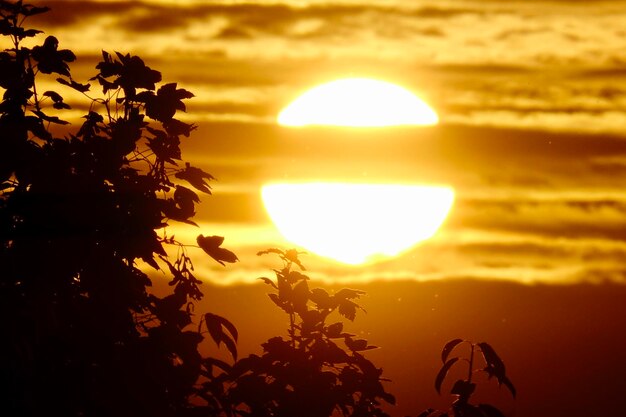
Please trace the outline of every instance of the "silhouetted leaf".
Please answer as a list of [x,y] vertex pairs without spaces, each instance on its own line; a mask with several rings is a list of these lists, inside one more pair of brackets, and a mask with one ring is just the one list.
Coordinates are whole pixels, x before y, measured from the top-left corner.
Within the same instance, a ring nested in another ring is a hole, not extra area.
[[[28,4],[25,4],[21,10],[21,13],[25,16],[31,16],[43,13],[50,11],[50,7],[40,7]],[[42,31],[36,31],[39,33]]]
[[63,100],[63,98],[57,93],[53,91],[47,91],[43,93],[42,96],[46,97],[50,97],[54,102],[62,102]]
[[220,236],[207,236],[199,235],[197,238],[197,242],[200,247],[210,256],[220,264],[225,265],[224,262],[233,263],[238,261],[237,256],[232,252],[226,249],[220,247],[224,240],[224,238]]
[[498,380],[500,380],[504,377],[505,373],[505,365],[496,353],[494,349],[488,344],[484,342],[477,344],[481,351],[485,361],[488,366],[492,368],[491,370]]
[[293,311],[289,306],[288,304],[281,300],[277,294],[271,293],[267,295],[269,296],[269,298],[279,307],[289,314],[293,313]]
[[209,358],[211,357],[207,358],[204,358],[203,361],[204,366],[208,368],[216,367],[226,372],[230,372],[232,370],[232,366],[221,360],[214,358]]
[[297,271],[289,271],[289,273],[287,276],[287,280],[290,284],[294,284],[298,282],[299,281],[307,280],[311,279],[307,276]]
[[508,377],[504,376],[500,382],[499,380],[500,383],[505,385],[511,393],[514,399],[515,397],[516,399],[516,390],[514,386],[510,380],[509,381]]
[[454,339],[448,342],[447,342],[442,351],[441,355],[442,363],[445,363],[448,357],[451,352],[458,344],[463,342],[463,339]]
[[305,270],[304,266],[302,264],[299,259],[299,255],[304,253],[305,252],[301,252],[294,249],[289,249],[284,252],[284,258],[290,262],[294,263],[299,266],[300,270]]
[[365,294],[365,291],[350,289],[345,288],[340,290],[334,295],[335,298],[339,300],[344,299],[346,300],[358,298],[362,295]]
[[273,288],[278,289],[278,288],[272,279],[265,277],[260,277],[256,279],[264,280],[263,281],[264,283],[272,286]]
[[38,63],[38,67],[39,71],[45,74],[56,73],[70,77],[69,67],[66,62],[71,62],[76,59],[75,55],[69,50],[58,50],[58,40],[53,36],[48,36],[45,40],[43,45],[33,47],[32,52],[32,56]]
[[56,79],[59,83],[70,87],[77,91],[84,93],[90,90],[90,84],[82,84],[70,79],[70,81],[68,81],[60,77]]
[[[218,347],[223,342],[235,360],[237,357],[237,351],[235,343],[238,337],[238,333],[234,325],[223,317],[210,313],[206,313],[204,316],[208,331],[212,338],[216,343]],[[228,330],[229,334],[225,333],[224,329]]]
[[197,126],[183,122],[174,118],[173,118],[163,122],[163,127],[165,128],[169,135],[176,136],[182,135],[186,137],[190,136],[191,132],[197,128]]
[[52,135],[46,130],[40,118],[33,116],[26,116],[24,119],[27,130],[32,132],[36,137],[43,139],[48,140],[52,139]]
[[450,368],[460,359],[455,357],[450,359],[446,362],[444,364],[438,373],[435,379],[435,386],[436,390],[440,395],[441,393],[441,386]]
[[147,95],[140,99],[146,103],[146,114],[150,117],[154,119],[165,123],[173,118],[177,110],[185,111],[186,109],[182,100],[193,97],[193,94],[186,90],[182,89],[178,89],[176,83],[170,83],[164,85],[158,89],[156,95]]
[[337,305],[333,298],[330,296],[326,290],[318,288],[314,288],[316,289],[311,290],[310,298],[313,303],[315,303],[320,310],[329,310],[335,308]]
[[194,209],[195,206],[194,203],[199,203],[200,200],[196,193],[190,190],[185,187],[177,185],[174,194],[174,200],[180,208],[180,216],[185,219],[191,217],[195,214]]
[[257,252],[257,256],[261,256],[266,254],[273,253],[281,255],[283,254],[283,251],[279,249],[275,248],[268,248],[270,249],[262,250]]
[[295,285],[292,292],[291,297],[292,302],[296,311],[300,311],[306,308],[306,304],[308,300],[309,294],[308,284],[306,280],[302,280]]
[[355,340],[350,337],[345,337],[344,340],[347,347],[352,351],[362,351],[367,349],[367,340],[361,339],[357,339]]
[[53,103],[53,108],[58,109],[71,109],[71,107],[67,104],[63,102],[57,102]]
[[291,345],[280,337],[272,337],[266,342],[261,345],[264,351],[270,355],[275,358],[280,358],[280,360],[284,361],[288,360],[292,353]]
[[195,188],[206,193],[210,194],[210,188],[205,180],[213,180],[214,177],[202,170],[191,166],[187,163],[185,168],[175,174],[176,178],[182,179],[187,181]]
[[466,399],[469,398],[474,391],[476,386],[476,384],[463,380],[457,380],[454,384],[450,392],[454,395],[458,395],[461,397]]
[[342,337],[343,325],[343,323],[339,322],[338,322],[328,326],[326,329],[326,333],[327,337],[332,338],[337,338]]
[[361,339],[353,339],[350,337],[345,337],[344,340],[347,346],[350,350],[354,352],[370,350],[379,348],[377,346],[369,345],[367,344],[367,340]]
[[349,300],[345,300],[340,301],[338,310],[339,314],[343,316],[352,321],[354,321],[354,320],[356,316],[356,310],[359,306],[353,302]]
[[62,120],[55,116],[49,116],[42,112],[43,111],[35,110],[30,110],[40,118],[51,123],[65,125],[69,124],[69,122]]

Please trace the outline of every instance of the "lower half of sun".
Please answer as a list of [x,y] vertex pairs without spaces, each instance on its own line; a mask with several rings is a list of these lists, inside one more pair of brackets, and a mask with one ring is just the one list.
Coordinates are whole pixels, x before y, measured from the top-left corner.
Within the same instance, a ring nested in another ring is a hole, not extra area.
[[[396,256],[435,234],[447,216],[453,204],[454,192],[451,187],[417,184],[378,184],[319,182],[277,183],[265,185],[261,191],[264,206],[275,226],[287,240],[311,252],[343,263],[356,265]],[[334,81],[311,89],[297,98],[278,115],[278,123],[284,126],[300,127],[313,125],[351,127],[359,128],[416,125],[435,125],[439,117],[426,103],[409,91],[397,85],[373,79],[352,78]]]

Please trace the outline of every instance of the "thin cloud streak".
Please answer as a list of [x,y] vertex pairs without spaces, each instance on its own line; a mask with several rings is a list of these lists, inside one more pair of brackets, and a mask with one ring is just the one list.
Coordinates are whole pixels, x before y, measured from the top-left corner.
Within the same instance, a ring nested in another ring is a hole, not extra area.
[[[214,197],[205,197],[197,212],[204,234],[224,234],[243,262],[227,270],[207,262],[198,266],[207,280],[246,282],[271,265],[254,254],[268,246],[288,247],[265,215],[258,191],[265,182],[344,181],[449,185],[456,189],[457,201],[439,236],[394,260],[352,269],[310,255],[310,265],[320,279],[406,279],[423,280],[461,278],[510,279],[526,282],[623,281],[623,269],[619,264],[625,253],[626,231],[624,188],[626,169],[626,54],[625,11],[619,1],[587,3],[572,1],[495,2],[459,1],[388,1],[276,2],[66,1],[46,2],[54,11],[33,19],[33,24],[58,37],[62,46],[79,52],[73,75],[81,83],[94,75],[99,49],[114,49],[140,55],[148,65],[162,71],[165,83],[174,81],[196,94],[183,118],[200,126],[185,146],[190,159],[218,178]],[[276,113],[307,88],[332,79],[350,76],[368,76],[396,82],[419,94],[438,111],[442,124],[432,129],[375,131],[352,133],[321,129],[289,130],[275,125]],[[63,90],[75,126],[86,109],[80,106],[81,98]],[[52,89],[54,83],[43,83],[41,89]],[[193,240],[198,230],[184,232]]]

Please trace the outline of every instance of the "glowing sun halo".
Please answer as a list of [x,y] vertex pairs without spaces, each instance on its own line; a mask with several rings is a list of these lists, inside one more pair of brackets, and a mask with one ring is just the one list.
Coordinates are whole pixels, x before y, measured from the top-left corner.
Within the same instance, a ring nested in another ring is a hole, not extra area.
[[433,125],[438,123],[438,117],[434,110],[414,94],[398,85],[383,81],[365,78],[349,78],[329,82],[313,88],[304,93],[287,106],[278,116],[278,123],[285,126],[300,127],[310,125],[322,125],[352,127],[378,127],[408,125]]
[[277,184],[267,185],[262,188],[262,198],[269,216],[286,239],[314,253],[349,264],[359,264],[382,257],[394,256],[435,234],[447,216],[454,200],[454,192],[449,187],[398,185],[330,183],[306,183],[302,184]]

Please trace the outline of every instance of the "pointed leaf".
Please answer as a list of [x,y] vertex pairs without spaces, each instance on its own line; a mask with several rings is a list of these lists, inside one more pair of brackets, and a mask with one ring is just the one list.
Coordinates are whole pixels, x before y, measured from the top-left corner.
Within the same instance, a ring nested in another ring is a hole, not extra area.
[[264,280],[263,281],[264,283],[270,285],[276,289],[278,289],[277,285],[276,285],[272,279],[265,277],[260,277],[256,279]]
[[57,93],[53,91],[47,91],[42,94],[45,97],[50,97],[55,103],[58,102],[62,102],[63,100],[63,98]]
[[441,393],[441,386],[450,368],[457,362],[459,358],[455,357],[448,360],[442,367],[438,373],[435,379],[435,386],[436,390],[440,395]]
[[187,181],[195,188],[206,193],[210,194],[210,188],[205,180],[211,180],[215,178],[213,176],[198,168],[192,167],[187,163],[185,168],[175,174],[176,178],[182,179]]
[[458,338],[447,342],[442,351],[441,355],[442,363],[445,363],[448,357],[451,352],[458,344],[463,342],[465,340]]
[[516,390],[513,384],[512,383],[505,375],[501,381],[502,385],[503,384],[508,388],[514,398],[516,398]]
[[232,336],[233,340],[237,341],[238,339],[238,332],[236,328],[230,321],[223,317],[220,317],[221,323]]
[[504,364],[495,351],[488,343],[483,342],[478,344],[483,356],[486,363],[493,368],[493,373],[499,381],[505,374],[505,366]]
[[219,236],[207,236],[199,235],[197,238],[197,242],[200,247],[210,256],[215,260],[222,265],[225,265],[224,262],[233,263],[238,261],[237,256],[232,252],[226,249],[220,247],[224,239],[223,237]]
[[337,299],[353,299],[358,298],[362,295],[366,293],[365,291],[352,289],[344,288],[337,292],[334,296]]

